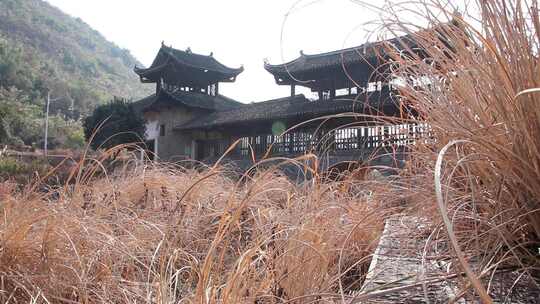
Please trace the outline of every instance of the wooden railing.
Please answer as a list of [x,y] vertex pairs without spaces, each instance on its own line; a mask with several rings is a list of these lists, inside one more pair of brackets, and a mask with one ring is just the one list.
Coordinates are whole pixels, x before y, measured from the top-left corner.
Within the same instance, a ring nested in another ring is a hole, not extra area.
[[[271,149],[270,156],[295,156],[310,152],[318,153],[322,152],[331,153],[353,152],[360,150],[367,150],[385,147],[397,147],[414,145],[420,140],[427,140],[429,136],[429,127],[425,124],[403,124],[399,125],[358,127],[338,129],[329,131],[323,134],[316,135],[306,132],[292,132],[279,136],[266,134],[240,138],[238,145],[227,154],[232,158],[244,158],[251,157],[252,153],[259,158]],[[203,142],[204,158],[220,157],[236,140],[228,139],[226,140],[208,140]]]

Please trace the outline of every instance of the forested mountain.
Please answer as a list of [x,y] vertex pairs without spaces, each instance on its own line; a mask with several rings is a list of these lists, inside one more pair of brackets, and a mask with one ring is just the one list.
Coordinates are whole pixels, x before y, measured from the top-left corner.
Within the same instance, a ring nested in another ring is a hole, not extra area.
[[[5,108],[14,103],[32,108],[31,113],[41,114],[48,89],[52,92],[53,97],[61,99],[51,104],[51,113],[60,115],[66,120],[76,120],[88,113],[98,104],[111,99],[115,96],[138,99],[150,92],[152,88],[142,85],[132,70],[135,65],[142,66],[129,52],[106,40],[103,36],[81,20],[70,16],[42,0],[0,0],[0,113],[16,113],[25,111],[13,111]],[[16,136],[18,131],[0,129],[0,143],[5,142],[7,136]],[[4,115],[0,122],[5,127],[17,125],[7,120],[14,118]],[[19,138],[28,145],[38,139],[26,138]]]

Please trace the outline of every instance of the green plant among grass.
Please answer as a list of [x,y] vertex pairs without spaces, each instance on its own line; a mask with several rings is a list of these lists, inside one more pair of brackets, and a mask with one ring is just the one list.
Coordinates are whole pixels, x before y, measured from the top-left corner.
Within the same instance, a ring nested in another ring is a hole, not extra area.
[[35,180],[36,176],[45,176],[51,169],[50,165],[43,159],[32,159],[28,161],[24,161],[20,159],[13,157],[0,157],[0,181],[7,181],[9,180],[18,183],[22,185],[26,184],[31,183]]
[[0,161],[0,173],[4,178],[21,174],[22,173],[26,173],[25,167],[22,163],[17,161],[15,158],[7,157],[5,158],[1,158]]

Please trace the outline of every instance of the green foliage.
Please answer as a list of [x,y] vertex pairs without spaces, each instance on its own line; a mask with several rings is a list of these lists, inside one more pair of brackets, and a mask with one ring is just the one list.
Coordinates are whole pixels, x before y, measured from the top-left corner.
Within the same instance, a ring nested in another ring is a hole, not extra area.
[[81,121],[69,119],[60,115],[54,115],[49,118],[49,148],[53,149],[58,148],[62,148],[79,149],[84,147],[85,141],[84,136],[84,132]]
[[141,142],[143,140],[145,131],[145,123],[143,118],[140,113],[135,111],[130,103],[123,99],[115,98],[110,102],[100,106],[95,109],[92,115],[87,117],[84,121],[84,132],[86,140],[89,141],[94,134],[94,137],[90,144],[94,149],[103,148],[109,148],[120,144]]
[[85,143],[85,137],[84,130],[81,124],[77,124],[75,129],[71,130],[71,132],[66,135],[66,139],[64,147],[71,149],[80,149],[84,147]]
[[14,87],[25,93],[33,104],[42,105],[48,91],[53,92],[53,98],[61,97],[61,100],[51,105],[51,113],[57,113],[75,120],[92,112],[95,107],[118,95],[137,99],[150,93],[152,87],[144,87],[132,70],[135,65],[141,65],[127,50],[119,48],[79,19],[72,18],[46,2],[41,0],[0,0],[0,88],[9,89]]
[[82,127],[81,117],[87,116],[97,106],[116,96],[142,97],[150,93],[152,87],[144,87],[132,71],[133,66],[140,65],[127,50],[119,48],[79,19],[72,18],[46,2],[41,0],[0,0],[0,144],[43,147],[45,107],[47,93],[52,92],[51,96],[54,100],[50,105],[49,134],[49,148],[71,148],[76,149],[84,146],[84,131]]
[[0,144],[19,145],[25,144],[30,145],[36,142],[42,134],[43,126],[41,115],[42,111],[40,107],[29,102],[29,97],[19,90],[14,88],[8,90],[0,88]]
[[[24,145],[42,147],[44,132],[43,128],[45,125],[43,109],[45,105],[37,105],[32,103],[30,98],[21,91],[15,88],[12,88],[8,90],[0,88],[0,144],[9,145]],[[81,121],[68,118],[62,115],[57,114],[49,116],[49,148],[70,148],[75,149],[84,147],[84,139],[82,125]]]
[[9,87],[16,87],[22,90],[29,92],[33,91],[37,89],[39,90],[37,78],[33,69],[28,68],[28,64],[33,64],[32,60],[27,63],[24,53],[24,48],[19,44],[11,44],[0,36],[0,87],[8,88]]

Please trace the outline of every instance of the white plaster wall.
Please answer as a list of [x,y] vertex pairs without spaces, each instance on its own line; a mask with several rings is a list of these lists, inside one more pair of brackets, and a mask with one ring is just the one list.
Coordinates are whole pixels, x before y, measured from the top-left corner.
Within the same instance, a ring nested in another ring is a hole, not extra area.
[[153,140],[158,138],[159,136],[159,124],[157,120],[153,120],[155,121],[148,121],[146,124],[146,128],[145,139],[148,140]]

